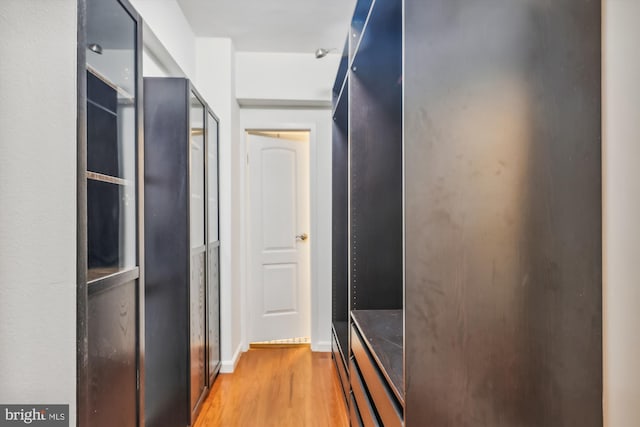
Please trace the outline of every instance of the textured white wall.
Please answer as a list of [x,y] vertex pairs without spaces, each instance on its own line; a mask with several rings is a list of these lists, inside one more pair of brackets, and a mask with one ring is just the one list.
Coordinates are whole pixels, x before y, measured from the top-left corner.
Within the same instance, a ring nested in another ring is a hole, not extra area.
[[[292,127],[304,128],[309,125],[313,126],[315,136],[310,147],[310,180],[311,244],[311,275],[312,279],[311,298],[311,306],[312,350],[317,351],[330,351],[331,305],[331,154],[332,121],[329,109],[243,108],[241,112],[240,129],[243,134],[246,129],[280,129]],[[242,156],[244,160],[248,148],[243,137],[242,142]]]
[[242,226],[239,209],[240,191],[239,171],[238,114],[239,109],[235,96],[234,73],[234,48],[231,40],[222,38],[198,38],[196,45],[197,56],[195,84],[201,94],[209,104],[220,120],[219,134],[220,138],[220,198],[221,210],[220,215],[221,247],[221,329],[222,371],[231,372],[237,362],[242,346],[241,326],[243,305],[242,301],[243,283],[240,269],[241,261],[240,249]]
[[604,282],[603,296],[604,308],[604,400],[605,426],[614,427],[640,426],[640,297],[640,267],[638,247],[640,243],[640,108],[640,50],[637,45],[640,38],[640,0],[605,0],[603,4],[604,29],[603,58],[603,178]]
[[75,425],[76,399],[76,122],[77,10],[75,0],[1,0],[0,5],[0,336],[0,403],[58,403],[70,405],[70,425]]
[[237,75],[236,94],[241,105],[264,105],[273,104],[306,105],[310,106],[319,105],[330,106],[331,101],[333,84],[341,55],[331,54],[321,59],[316,59],[313,53],[306,54],[290,53],[269,53],[239,52],[236,57]]

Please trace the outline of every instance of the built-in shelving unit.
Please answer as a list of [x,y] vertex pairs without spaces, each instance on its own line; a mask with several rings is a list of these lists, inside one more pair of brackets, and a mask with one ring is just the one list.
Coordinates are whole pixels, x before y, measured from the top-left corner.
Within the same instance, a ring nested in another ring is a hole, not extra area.
[[426,425],[487,426],[602,426],[602,412],[600,58],[600,6],[579,0],[542,4],[536,0],[513,2],[502,0],[447,2],[416,0],[359,0],[334,86],[333,131],[333,354],[353,426],[422,426]]
[[[334,89],[333,194],[333,287],[334,303],[333,332],[340,351],[334,354],[339,374],[343,368],[345,373],[341,377],[346,401],[362,405],[365,393],[353,388],[353,384],[359,384],[359,362],[353,357],[354,333],[351,314],[355,310],[402,310],[402,167],[401,98],[402,94],[401,75],[401,2],[397,0],[358,1]],[[366,425],[368,416],[355,409]]]

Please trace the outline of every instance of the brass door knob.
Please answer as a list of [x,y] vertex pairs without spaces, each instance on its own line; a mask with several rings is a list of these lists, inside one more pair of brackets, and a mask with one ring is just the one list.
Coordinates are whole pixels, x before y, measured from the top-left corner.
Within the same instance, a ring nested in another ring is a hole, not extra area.
[[304,234],[296,235],[296,239],[303,241],[306,241],[309,237],[307,233],[302,233]]

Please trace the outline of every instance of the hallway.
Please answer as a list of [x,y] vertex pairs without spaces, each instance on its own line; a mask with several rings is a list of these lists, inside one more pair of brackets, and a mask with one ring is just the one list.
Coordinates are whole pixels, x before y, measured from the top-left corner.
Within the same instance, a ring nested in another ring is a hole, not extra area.
[[[0,0],[0,175],[0,424],[43,410],[69,427],[344,426],[350,425],[492,427],[640,427],[640,119],[640,24],[640,0],[487,1],[387,0],[241,0],[234,2],[195,0]],[[306,132],[304,161],[298,161],[295,144],[259,154],[252,133],[272,134]],[[308,347],[247,349],[253,342],[308,335]],[[303,186],[309,195],[304,223],[290,212]],[[273,326],[255,319],[299,315],[304,308],[308,316]],[[303,251],[310,255],[299,269],[292,253]],[[304,329],[275,334],[280,325]],[[266,223],[264,212],[279,220],[277,227]],[[308,177],[298,179],[299,165],[308,169]]]
[[312,353],[307,346],[296,348],[252,349],[243,354],[233,374],[219,374],[194,427],[285,427],[289,426],[304,427],[342,427],[348,425],[345,403],[342,397],[339,382],[330,353]]

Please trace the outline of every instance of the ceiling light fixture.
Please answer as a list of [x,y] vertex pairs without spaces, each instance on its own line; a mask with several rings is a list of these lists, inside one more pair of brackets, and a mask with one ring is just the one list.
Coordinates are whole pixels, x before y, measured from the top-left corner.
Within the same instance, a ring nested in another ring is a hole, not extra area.
[[315,51],[315,55],[316,59],[319,59],[324,57],[329,53],[338,49],[334,48],[329,49],[323,48],[319,48]]
[[95,53],[100,54],[100,56],[103,52],[102,46],[96,43],[92,43],[87,45],[88,49]]

